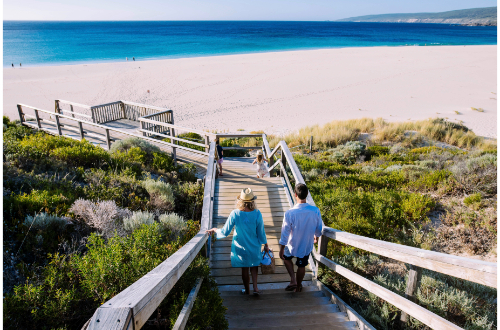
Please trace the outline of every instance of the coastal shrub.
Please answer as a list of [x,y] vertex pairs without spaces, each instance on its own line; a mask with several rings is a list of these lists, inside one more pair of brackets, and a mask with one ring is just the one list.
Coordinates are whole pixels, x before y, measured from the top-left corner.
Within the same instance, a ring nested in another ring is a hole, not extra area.
[[[17,286],[13,292],[4,296],[4,328],[9,329],[80,329],[100,305],[136,281],[169,257],[194,236],[200,226],[193,222],[187,222],[188,228],[185,235],[180,241],[169,241],[159,229],[160,225],[143,226],[126,237],[112,237],[108,241],[93,233],[89,238],[87,246],[88,250],[85,255],[76,254],[69,256],[56,254],[51,256],[51,260],[38,281],[29,282]],[[168,323],[175,323],[184,302],[198,277],[205,277],[200,290],[188,324],[194,328],[203,328],[210,327],[220,329],[227,329],[227,322],[224,317],[225,310],[213,279],[209,274],[209,268],[203,258],[198,258],[190,266],[169,293],[160,306],[162,315],[167,318]]]
[[84,179],[87,185],[83,190],[85,198],[91,200],[112,200],[116,202],[119,207],[126,207],[132,210],[145,209],[150,196],[146,189],[142,185],[142,181],[137,179],[134,171],[130,169],[126,169],[120,172],[111,172],[93,168],[84,172]]
[[337,147],[328,151],[330,155],[329,159],[335,162],[346,165],[351,165],[355,163],[365,154],[366,145],[358,141],[350,141],[345,144],[337,146]]
[[170,172],[176,170],[172,157],[166,153],[160,153],[155,152],[153,155],[152,168],[157,171]]
[[178,215],[175,213],[166,213],[168,214],[163,214],[159,216],[159,221],[164,227],[166,229],[171,232],[172,237],[177,237],[181,235],[187,229],[187,225],[183,217]]
[[23,219],[28,215],[43,212],[51,214],[65,214],[71,205],[73,196],[65,196],[59,193],[53,194],[47,191],[37,190],[33,190],[29,193],[17,194],[11,194],[10,196],[4,197],[4,206],[11,215],[19,219]]
[[25,226],[34,230],[42,229],[42,230],[52,226],[60,229],[64,228],[67,224],[67,220],[63,218],[51,215],[44,212],[39,213],[34,216],[27,216],[24,222]]
[[450,169],[456,180],[461,186],[466,193],[480,193],[488,195],[491,194],[495,194],[497,190],[497,171],[496,156],[489,154],[487,154],[479,157],[456,162]]
[[401,165],[392,165],[388,167],[383,171],[387,172],[390,172],[402,170],[403,166]]
[[[246,150],[223,150],[223,157],[247,157],[250,155],[249,154]],[[237,139],[227,138],[223,139],[220,139],[219,144],[224,149],[224,147],[237,147],[241,146],[238,141]]]
[[96,146],[84,139],[79,143],[75,145],[58,148],[54,149],[51,154],[54,158],[66,162],[70,166],[87,168],[92,167],[100,167],[109,162],[109,155],[103,148]]
[[127,152],[133,148],[138,148],[145,152],[149,155],[151,155],[155,152],[160,152],[160,149],[156,146],[150,143],[143,139],[136,137],[132,137],[114,142],[111,146],[109,152],[114,153],[119,151],[122,152]]
[[116,205],[115,201],[102,201],[94,202],[80,198],[72,205],[69,211],[75,215],[79,219],[83,220],[88,225],[98,230],[106,238],[112,237],[116,233],[122,237],[126,234],[123,229],[123,219],[129,216],[131,212],[127,209],[121,208]]
[[131,232],[139,228],[143,225],[149,225],[153,224],[154,220],[154,216],[153,214],[148,212],[136,211],[130,216],[123,219],[123,225],[125,229],[126,230],[130,232]]
[[157,197],[166,204],[169,204],[172,209],[175,207],[175,200],[172,185],[159,180],[155,180],[151,178],[147,178],[141,182],[142,185],[147,191],[150,194],[151,198]]
[[390,149],[389,147],[374,145],[376,146],[371,146],[367,148],[367,152],[370,157],[384,155],[389,154]]
[[204,185],[193,182],[182,182],[175,186],[175,191],[174,191],[176,200],[174,212],[182,216],[186,219],[190,219],[197,220],[201,219],[203,201],[204,189]]
[[470,206],[474,205],[475,204],[481,203],[482,197],[480,193],[475,193],[477,194],[468,195],[470,196],[465,197],[463,201],[465,205]]
[[[205,142],[201,135],[195,133],[190,132],[188,133],[179,134],[177,137],[189,140],[195,142],[203,144],[205,144]],[[178,145],[186,147],[193,149],[201,151],[205,151],[205,148],[200,146],[181,141],[178,141]]]

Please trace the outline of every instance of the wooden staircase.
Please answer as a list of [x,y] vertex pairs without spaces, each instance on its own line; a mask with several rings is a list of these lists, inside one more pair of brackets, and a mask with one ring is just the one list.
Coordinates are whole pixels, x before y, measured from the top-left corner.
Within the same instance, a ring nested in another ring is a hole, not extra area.
[[309,265],[303,283],[303,292],[299,293],[288,292],[283,289],[288,285],[290,278],[281,259],[279,259],[279,241],[284,213],[293,205],[285,189],[283,178],[277,177],[271,177],[260,179],[256,178],[256,168],[251,164],[255,158],[224,158],[223,167],[223,176],[216,179],[213,216],[213,225],[220,229],[226,221],[231,211],[235,209],[236,198],[242,189],[247,187],[252,189],[257,197],[257,208],[262,212],[269,247],[275,252],[276,270],[275,274],[262,275],[259,266],[259,289],[265,293],[260,296],[242,295],[241,290],[243,286],[240,268],[231,268],[230,255],[232,235],[224,239],[217,240],[213,243],[211,255],[211,264],[212,274],[218,283],[225,305],[228,309],[227,314],[230,329],[250,329],[254,328],[267,329],[307,329],[312,328],[316,330],[327,329],[357,329],[356,322],[349,321],[346,313],[341,312],[316,286],[311,286],[313,275]]

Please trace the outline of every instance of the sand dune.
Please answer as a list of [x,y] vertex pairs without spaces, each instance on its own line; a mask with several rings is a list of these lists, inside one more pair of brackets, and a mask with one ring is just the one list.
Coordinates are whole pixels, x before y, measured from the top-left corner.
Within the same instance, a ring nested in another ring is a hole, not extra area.
[[[50,110],[54,109],[54,99],[60,98],[90,105],[94,105],[121,99],[174,109],[176,123],[187,127],[235,131],[240,128],[248,131],[262,129],[270,133],[284,133],[306,125],[321,124],[332,120],[366,117],[382,117],[389,121],[421,120],[431,117],[446,117],[454,121],[462,121],[478,135],[497,138],[497,46],[457,46],[413,47],[385,47],[330,49],[145,61],[37,67],[4,68],[4,114],[17,119],[16,103],[23,103]],[[483,113],[472,111],[471,107],[484,109]]]

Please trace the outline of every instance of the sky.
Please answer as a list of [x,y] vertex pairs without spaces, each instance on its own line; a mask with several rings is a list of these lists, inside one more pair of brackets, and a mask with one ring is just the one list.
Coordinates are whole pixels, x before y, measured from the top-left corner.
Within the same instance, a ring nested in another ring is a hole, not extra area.
[[3,20],[279,20],[302,21],[316,21],[333,20],[364,15],[396,13],[438,12],[451,10],[497,6],[496,0],[346,0],[193,0],[44,0],[3,0]]

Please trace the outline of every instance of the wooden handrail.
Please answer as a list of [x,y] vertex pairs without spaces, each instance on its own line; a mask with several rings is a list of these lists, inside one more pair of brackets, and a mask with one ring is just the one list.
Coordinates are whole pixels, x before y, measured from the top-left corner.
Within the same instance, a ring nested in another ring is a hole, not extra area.
[[79,107],[87,109],[91,109],[91,106],[78,103],[70,101],[68,101],[59,99],[55,101],[62,103]]
[[142,116],[141,118],[145,118],[148,119],[150,117],[166,113],[173,113],[173,110],[163,110],[165,111],[160,111],[156,113]]
[[[138,137],[145,140],[156,143],[164,144],[173,147],[185,150],[191,152],[200,154],[208,156],[208,153],[206,152],[181,146],[171,143],[160,140],[158,140],[132,133],[115,128],[108,126],[106,126],[88,121],[75,118],[57,113],[51,112],[47,110],[40,109],[30,106],[22,104],[18,104],[18,106],[29,108],[38,111],[44,112],[56,116],[56,118],[62,118],[82,123],[106,130],[112,131],[131,136]],[[175,128],[178,126],[167,124]],[[29,125],[29,123],[24,122],[23,124]]]
[[216,138],[240,138],[249,137],[253,137],[257,138],[262,137],[262,134],[247,134],[241,133],[243,134],[233,133],[216,133],[218,134],[214,134]]
[[144,104],[137,103],[129,101],[122,100],[118,102],[121,102],[128,105],[134,106],[147,108],[161,112],[166,111],[171,111],[170,109],[153,106]]
[[113,102],[91,106],[91,109],[95,109],[108,106],[113,105],[120,104],[123,102],[121,101],[117,101]]
[[203,281],[202,277],[198,278],[185,303],[172,329],[173,330],[183,330],[186,325],[188,320],[199,290]]
[[408,246],[383,241],[353,234],[327,227],[323,228],[323,235],[327,237],[352,246],[383,256],[434,271],[491,287],[497,288],[497,264],[489,262],[430,251]]
[[372,293],[412,316],[433,329],[455,330],[462,329],[454,324],[401,296],[365,278],[330,260],[313,249],[313,254],[316,260],[317,260],[332,270],[341,275]]
[[191,132],[196,133],[200,135],[205,136],[215,137],[216,135],[212,133],[206,132],[199,130],[182,127],[180,126],[167,123],[160,122],[144,118],[145,117],[138,117],[139,121],[140,121],[166,127],[173,128],[183,131]]

